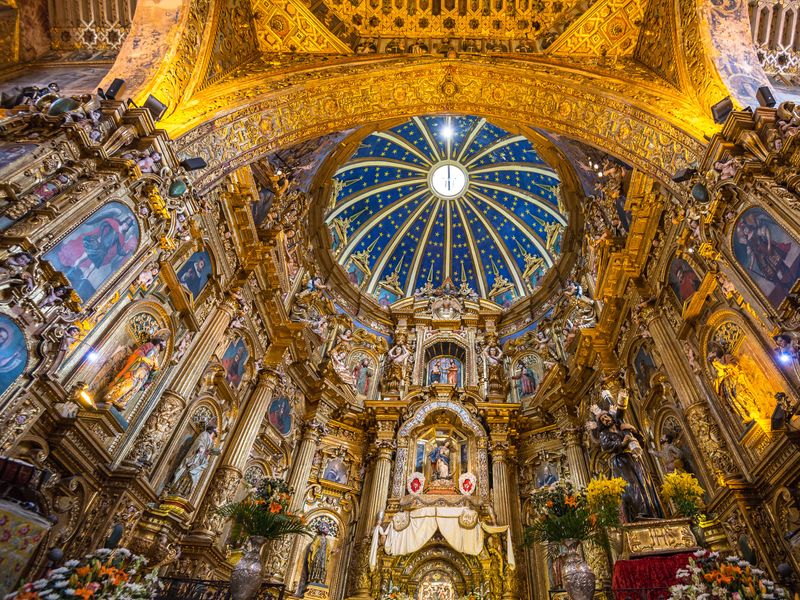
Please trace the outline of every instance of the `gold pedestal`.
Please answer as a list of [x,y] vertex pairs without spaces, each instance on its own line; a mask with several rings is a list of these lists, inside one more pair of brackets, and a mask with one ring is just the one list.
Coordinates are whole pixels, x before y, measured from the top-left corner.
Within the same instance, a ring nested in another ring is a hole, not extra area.
[[687,517],[678,519],[650,520],[622,525],[623,539],[622,558],[626,559],[634,557],[658,555],[698,550],[699,546],[690,528],[690,521]]
[[327,600],[329,597],[329,590],[327,587],[321,586],[314,584],[309,584],[307,587],[303,596],[304,599],[316,599]]

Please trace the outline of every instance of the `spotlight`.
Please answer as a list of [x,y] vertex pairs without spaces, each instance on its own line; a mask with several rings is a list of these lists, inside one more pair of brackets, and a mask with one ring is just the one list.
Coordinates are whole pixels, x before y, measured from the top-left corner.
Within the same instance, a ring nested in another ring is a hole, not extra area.
[[440,131],[442,136],[446,139],[450,139],[454,136],[454,131],[451,125],[448,124],[441,127]]
[[776,102],[771,90],[768,86],[763,86],[758,88],[756,96],[760,106],[771,107],[775,106]]
[[733,104],[730,96],[729,96],[711,106],[712,115],[715,123],[720,124],[724,123],[727,118],[733,110]]
[[673,175],[672,180],[677,183],[685,182],[689,180],[698,172],[695,168],[686,167],[679,170]]
[[99,358],[99,354],[96,352],[92,350],[86,355],[86,359],[90,362],[96,362]]
[[125,80],[119,78],[115,78],[107,90],[103,91],[102,88],[98,88],[98,94],[102,99],[115,100],[124,93],[125,87]]
[[789,354],[782,352],[780,352],[778,356],[779,361],[783,364],[788,364],[792,362],[792,358]]
[[208,167],[206,162],[203,158],[197,157],[181,160],[180,165],[187,171],[192,171]]
[[143,106],[146,109],[150,112],[154,121],[159,121],[165,113],[167,109],[167,105],[163,103],[152,95],[149,95]]

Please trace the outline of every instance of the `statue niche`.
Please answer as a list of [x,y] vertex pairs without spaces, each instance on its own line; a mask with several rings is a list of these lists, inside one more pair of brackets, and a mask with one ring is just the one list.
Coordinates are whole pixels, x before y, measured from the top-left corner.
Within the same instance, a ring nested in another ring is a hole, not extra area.
[[438,342],[425,349],[425,363],[426,367],[425,378],[426,385],[450,385],[456,387],[464,387],[464,373],[466,361],[466,353],[463,347],[452,342]]
[[443,494],[456,493],[458,480],[462,473],[471,472],[470,448],[471,444],[467,436],[454,426],[446,423],[438,423],[427,426],[418,433],[413,443],[413,451],[414,461],[412,471],[423,474],[427,483],[424,492],[434,494]]

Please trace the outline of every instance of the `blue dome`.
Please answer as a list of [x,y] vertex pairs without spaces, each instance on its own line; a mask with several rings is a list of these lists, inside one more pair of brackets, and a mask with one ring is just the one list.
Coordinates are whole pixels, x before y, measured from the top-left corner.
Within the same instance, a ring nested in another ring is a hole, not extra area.
[[478,295],[506,306],[536,289],[543,274],[556,262],[567,221],[558,196],[559,178],[526,137],[512,134],[482,118],[471,116],[418,116],[400,125],[368,135],[353,154],[334,174],[330,206],[325,219],[332,236],[332,252],[352,283],[385,305],[410,295],[428,283],[437,288],[449,278],[456,286],[468,286]]

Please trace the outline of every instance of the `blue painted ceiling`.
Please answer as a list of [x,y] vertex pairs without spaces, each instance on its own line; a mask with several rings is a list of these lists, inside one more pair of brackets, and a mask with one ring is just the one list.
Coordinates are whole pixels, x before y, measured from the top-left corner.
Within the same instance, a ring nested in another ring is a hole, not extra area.
[[[398,126],[370,134],[334,175],[334,190],[325,220],[332,235],[332,251],[352,283],[385,304],[410,295],[428,282],[437,288],[449,277],[457,287],[466,284],[480,296],[506,305],[535,290],[543,273],[557,261],[567,217],[557,199],[558,176],[525,137],[508,132],[482,118],[471,116],[417,116]],[[449,160],[460,164],[469,176],[466,192],[458,198],[440,199],[429,185],[428,176],[438,163]]]

